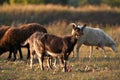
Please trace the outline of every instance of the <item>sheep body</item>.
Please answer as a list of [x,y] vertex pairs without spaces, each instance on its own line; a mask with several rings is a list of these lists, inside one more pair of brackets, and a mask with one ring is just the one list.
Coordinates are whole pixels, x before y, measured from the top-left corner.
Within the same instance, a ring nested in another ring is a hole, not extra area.
[[[68,52],[68,56],[73,49],[74,44],[75,46],[76,40],[75,41],[73,44],[73,47],[71,43],[71,46],[72,47],[68,47],[68,46],[70,43],[67,41],[71,40],[71,37],[67,37],[63,38],[57,37],[53,35],[47,34],[43,34],[43,35],[39,37],[38,35],[35,39],[34,37],[33,44],[34,44],[33,47],[33,51],[34,49],[38,57],[38,60],[41,60],[38,62],[42,64],[40,64],[41,70],[44,70],[42,61],[44,60],[42,60],[44,55],[47,55],[43,53],[48,53],[50,55],[54,57],[56,57],[60,56],[62,59],[62,66],[64,66],[63,63],[64,65],[63,60],[63,56],[66,61],[67,59],[67,54]],[[30,66],[32,67],[32,61]],[[68,40],[65,39],[69,38],[68,39]],[[31,57],[32,59],[32,56]]]
[[[5,32],[10,28],[12,27],[8,26],[4,26],[4,25],[0,27],[0,39],[4,36]],[[11,56],[10,53],[11,55],[11,51],[9,51],[9,55],[7,59],[9,60]],[[21,49],[22,48],[18,49],[20,54],[21,54],[22,54]],[[21,55],[19,56],[23,57]]]
[[[113,39],[107,34],[102,30],[100,28],[96,28],[86,27],[83,32],[84,34],[84,35],[80,37],[77,43],[76,52],[76,56],[79,57],[79,48],[80,48],[82,44],[84,44],[88,46],[92,47],[91,49],[90,47],[90,53],[89,57],[91,57],[92,52],[93,52],[93,46],[96,46],[102,48],[104,50],[105,56],[106,58],[106,52],[104,47],[108,47],[113,48],[111,49],[115,52],[117,52],[117,45]],[[80,28],[82,27],[78,25],[79,29]]]
[[10,27],[8,26],[1,26],[0,29],[0,40],[2,38],[5,33]]
[[[0,27],[0,41],[1,39],[4,35],[6,31],[10,28],[12,27],[8,26],[4,26],[4,25]],[[11,54],[11,51],[9,51],[9,54]],[[8,61],[9,59],[10,55],[9,57],[8,55]],[[19,52],[21,52],[20,50]]]
[[37,23],[29,23],[31,24],[26,24],[19,27],[12,27],[6,31],[4,35],[0,41],[0,55],[4,53],[2,52],[10,51],[14,53],[14,61],[16,59],[16,55],[17,49],[19,49],[20,48],[22,43],[31,35],[35,32],[37,31],[44,32],[46,33],[47,31],[43,26]]
[[81,36],[82,34],[81,32],[83,31],[83,27],[82,29],[77,28],[77,30],[75,27],[74,31],[75,29],[74,35],[71,36],[59,37],[51,34],[43,33],[42,34],[37,32],[38,33],[34,33],[27,41],[31,42],[30,45],[32,46],[30,46],[31,48],[29,49],[33,50],[31,52],[30,67],[32,67],[33,59],[33,54],[35,54],[36,53],[40,64],[41,70],[44,70],[43,66],[43,62],[44,58],[43,57],[47,54],[48,54],[54,57],[58,57],[58,56],[60,57],[63,68],[63,71],[66,71],[66,67],[67,63],[66,61],[67,61],[69,56],[75,45],[77,41],[76,35],[77,35]]

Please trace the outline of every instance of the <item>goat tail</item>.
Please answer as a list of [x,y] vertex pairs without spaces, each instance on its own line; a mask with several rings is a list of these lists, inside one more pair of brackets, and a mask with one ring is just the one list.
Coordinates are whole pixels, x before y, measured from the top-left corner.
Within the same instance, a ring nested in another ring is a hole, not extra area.
[[22,43],[21,46],[25,46],[29,44],[29,39],[28,39]]

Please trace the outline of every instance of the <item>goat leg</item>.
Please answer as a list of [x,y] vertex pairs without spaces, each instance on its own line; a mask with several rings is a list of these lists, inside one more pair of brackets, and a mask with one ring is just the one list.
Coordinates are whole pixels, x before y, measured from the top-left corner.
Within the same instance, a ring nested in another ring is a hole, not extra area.
[[47,61],[48,66],[48,70],[53,68],[51,66],[52,64],[52,58],[49,54]]
[[63,72],[66,72],[67,70],[67,61],[65,59],[64,62]]

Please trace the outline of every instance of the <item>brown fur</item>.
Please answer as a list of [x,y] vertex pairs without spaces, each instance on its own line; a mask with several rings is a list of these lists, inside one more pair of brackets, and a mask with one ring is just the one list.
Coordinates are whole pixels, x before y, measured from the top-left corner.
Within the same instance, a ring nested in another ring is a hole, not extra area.
[[37,23],[32,23],[30,24],[26,24],[19,27],[12,27],[8,30],[6,32],[3,37],[0,41],[0,51],[1,49],[0,54],[1,54],[6,51],[10,51],[14,52],[14,61],[16,59],[15,54],[16,56],[16,49],[21,47],[19,46],[30,36],[35,32],[37,31],[44,32],[46,33],[47,31],[43,26]]
[[1,26],[0,29],[0,40],[2,38],[5,33],[10,27],[8,26]]
[[[0,29],[0,39],[4,36],[5,32],[11,27],[9,26],[1,26]],[[8,53],[11,54],[11,52]],[[20,50],[20,52],[21,52],[21,51]],[[9,58],[9,57],[8,56],[8,58]]]
[[59,56],[62,64],[63,66],[63,70],[66,71],[66,65],[67,65],[66,61],[67,61],[69,56],[75,45],[77,41],[76,35],[77,36],[81,36],[83,33],[83,29],[85,28],[79,29],[81,28],[75,28],[74,26],[73,30],[74,28],[74,35],[70,36],[66,36],[62,38],[63,37],[59,37],[55,35],[45,33],[41,33],[37,32],[32,35],[28,40],[29,43],[30,41],[31,48],[30,48],[32,53],[31,54],[31,60],[30,58],[31,62],[30,67],[32,67],[33,55],[36,53],[37,54],[41,69],[42,70],[44,70],[43,65],[44,55],[45,57],[46,53],[54,57],[55,57]]
[[[4,36],[5,32],[10,28],[12,27],[8,26],[1,26],[0,29],[0,39]],[[11,51],[9,51],[9,55],[7,59],[9,60],[11,56]],[[22,48],[18,49],[20,54],[23,54],[22,53],[21,49]],[[23,57],[21,55],[19,56]]]

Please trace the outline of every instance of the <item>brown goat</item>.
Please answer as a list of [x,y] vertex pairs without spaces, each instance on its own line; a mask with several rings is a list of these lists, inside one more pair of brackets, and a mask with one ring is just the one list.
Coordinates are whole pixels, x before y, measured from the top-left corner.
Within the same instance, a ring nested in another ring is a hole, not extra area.
[[[16,60],[16,57],[17,49],[20,49],[21,48],[21,44],[29,37],[35,32],[37,31],[46,33],[47,31],[43,26],[37,23],[29,23],[31,24],[26,24],[19,27],[12,27],[6,31],[6,32],[0,41],[0,55],[4,53],[3,52],[9,51],[14,53],[14,60]],[[11,54],[10,53],[9,58],[11,58]],[[30,47],[28,46],[27,46],[28,48]],[[28,55],[30,54],[29,52]],[[22,55],[21,53],[20,55]]]
[[44,58],[45,55],[49,55],[55,57],[59,57],[63,67],[63,71],[66,72],[66,67],[68,58],[75,45],[77,41],[77,37],[75,36],[79,36],[83,35],[83,30],[85,27],[84,25],[81,29],[74,26],[73,25],[74,34],[70,36],[60,37],[50,34],[37,32],[32,35],[31,36],[31,37],[26,41],[31,42],[30,45],[31,54],[30,55],[30,67],[32,68],[33,59],[33,55],[36,54],[37,54],[37,55],[41,69],[42,70],[44,70],[43,64]]

